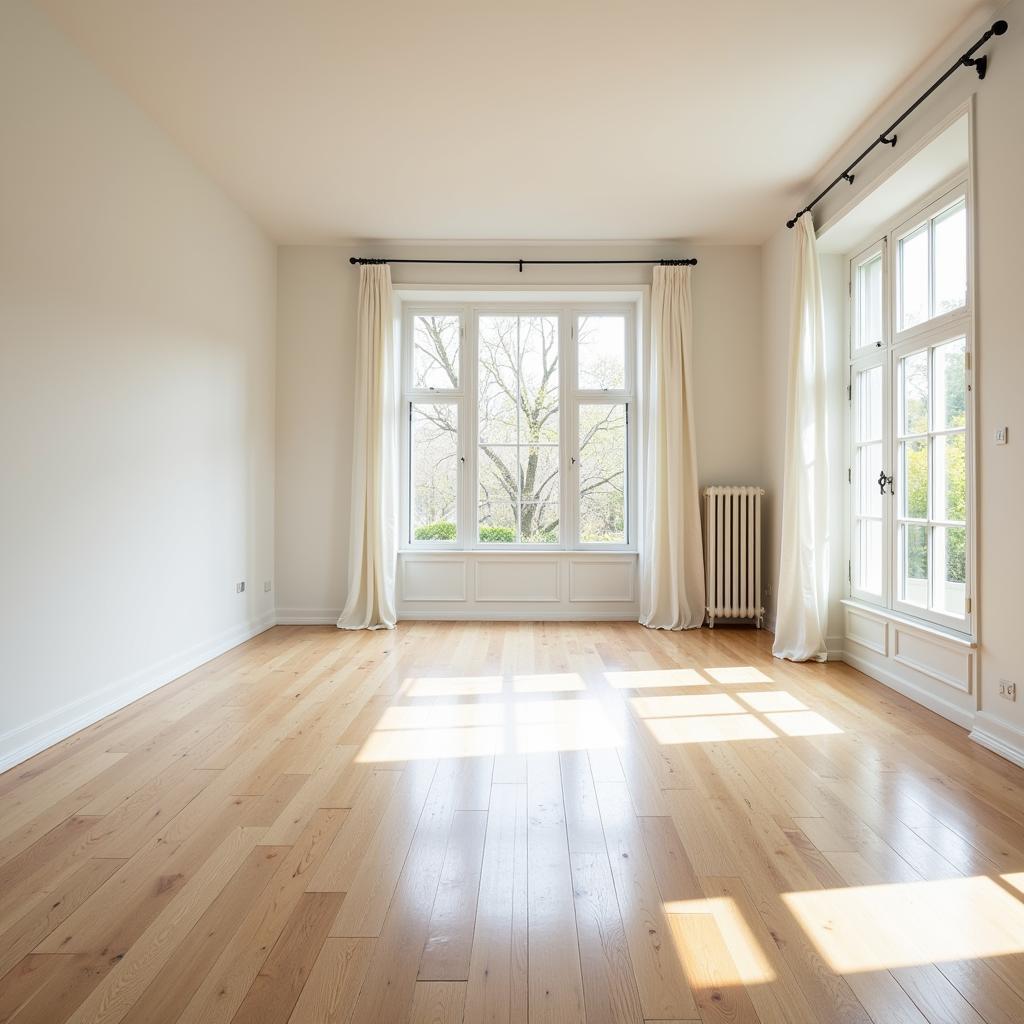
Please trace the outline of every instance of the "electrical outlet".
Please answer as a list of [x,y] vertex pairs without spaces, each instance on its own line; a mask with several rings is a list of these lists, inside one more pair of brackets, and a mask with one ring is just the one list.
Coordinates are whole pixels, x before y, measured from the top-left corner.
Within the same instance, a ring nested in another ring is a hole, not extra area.
[[1006,426],[995,429],[995,445],[1006,445],[1008,440],[1008,430]]
[[264,583],[264,592],[267,593],[271,592],[272,588],[272,581],[267,579]]
[[1001,679],[999,682],[999,695],[1005,699],[1012,702],[1016,700],[1016,684],[1008,679]]
[[245,581],[239,581],[236,585],[236,593],[240,594],[244,592],[246,587]]

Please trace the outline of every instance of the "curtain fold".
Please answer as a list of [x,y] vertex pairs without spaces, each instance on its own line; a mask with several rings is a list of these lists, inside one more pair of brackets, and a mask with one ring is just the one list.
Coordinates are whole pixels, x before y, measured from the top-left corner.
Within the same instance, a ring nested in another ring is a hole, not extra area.
[[705,586],[693,409],[691,272],[689,267],[655,266],[653,273],[647,424],[645,453],[644,534],[640,559],[641,624],[653,628],[677,630],[702,626],[705,612]]
[[361,266],[359,282],[353,428],[353,447],[348,584],[346,604],[337,624],[339,628],[356,629],[393,628],[397,620],[395,594],[398,535],[398,494],[399,482],[397,420],[398,384],[398,360],[393,338],[393,307],[390,268],[386,264]]
[[803,214],[795,226],[795,269],[788,381],[781,548],[776,625],[773,653],[776,657],[796,661],[825,661],[829,578],[827,416],[826,354],[821,277],[812,216]]

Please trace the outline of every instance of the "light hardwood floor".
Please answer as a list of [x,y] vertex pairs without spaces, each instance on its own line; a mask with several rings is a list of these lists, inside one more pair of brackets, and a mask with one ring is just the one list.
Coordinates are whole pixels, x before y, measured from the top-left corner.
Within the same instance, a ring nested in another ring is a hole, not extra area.
[[969,742],[964,732],[843,665],[789,665],[771,659],[769,635],[735,629],[669,634],[609,623],[412,623],[393,632],[347,633],[320,627],[277,627],[0,777],[0,1022],[263,1022],[527,1022],[683,1022],[1024,1022],[1024,772]]

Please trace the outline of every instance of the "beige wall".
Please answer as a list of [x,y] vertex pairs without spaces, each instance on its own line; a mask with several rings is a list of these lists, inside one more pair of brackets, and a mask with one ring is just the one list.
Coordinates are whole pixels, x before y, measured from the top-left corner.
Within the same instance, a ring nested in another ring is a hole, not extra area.
[[[976,591],[979,641],[980,723],[1024,751],[1024,698],[1012,704],[996,696],[1000,677],[1024,684],[1020,653],[1019,590],[1024,563],[1024,536],[1020,529],[1020,511],[1024,501],[1024,403],[1019,399],[1024,366],[1021,326],[1020,244],[1024,233],[1024,195],[1020,169],[1024,164],[1024,133],[1021,129],[1021,100],[1024,95],[1024,0],[1013,0],[1000,13],[1012,26],[1008,34],[989,43],[990,67],[983,83],[968,70],[959,72],[900,128],[897,148],[879,147],[858,170],[854,186],[838,188],[815,212],[819,227],[874,185],[910,148],[974,93],[975,111],[975,199],[977,339],[976,344],[977,521],[978,557]],[[792,233],[782,226],[764,246],[765,463],[771,490],[781,487],[780,441],[784,431],[784,399],[779,389],[788,328],[789,248]],[[988,19],[963,32],[855,135],[818,178],[819,188],[864,147],[865,140],[894,118],[992,22]],[[778,524],[773,520],[767,558],[777,574]],[[1009,445],[996,447],[992,438],[998,426],[1009,426]]]
[[[5,0],[0,21],[0,418],[0,769],[206,659],[271,621],[274,595],[262,590],[273,569],[273,495],[275,251],[270,243],[170,145],[162,135],[31,7],[20,0]],[[249,589],[237,596],[234,582],[245,579]]]
[[[277,458],[277,545],[278,611],[289,617],[327,617],[344,602],[349,508],[350,437],[357,269],[348,264],[349,255],[430,255],[436,258],[495,258],[513,253],[524,258],[636,258],[693,255],[700,261],[694,272],[696,411],[701,484],[759,484],[764,479],[761,462],[760,255],[759,247],[619,246],[446,246],[414,247],[382,244],[356,247],[282,247],[279,251]],[[650,282],[650,266],[527,268],[521,278],[516,270],[466,266],[394,265],[395,283],[566,285],[636,285]]]

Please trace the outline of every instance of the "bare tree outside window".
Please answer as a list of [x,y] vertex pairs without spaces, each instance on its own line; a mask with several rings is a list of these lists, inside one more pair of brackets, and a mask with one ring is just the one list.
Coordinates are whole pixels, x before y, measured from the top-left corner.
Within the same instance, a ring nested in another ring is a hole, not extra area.
[[[475,406],[467,404],[464,415],[477,417],[476,473],[477,541],[486,544],[560,544],[565,537],[562,519],[562,474],[568,471],[578,514],[579,540],[584,543],[624,544],[626,540],[627,405],[622,396],[626,374],[626,317],[620,313],[577,316],[575,326],[576,378],[572,406],[578,445],[575,453],[568,452],[561,434],[563,397],[560,392],[560,316],[556,313],[479,315],[475,329]],[[410,415],[410,531],[412,540],[455,543],[458,539],[460,401],[460,359],[463,341],[461,316],[450,313],[415,315],[412,326],[411,379],[416,392],[437,391],[437,399],[413,398]]]

